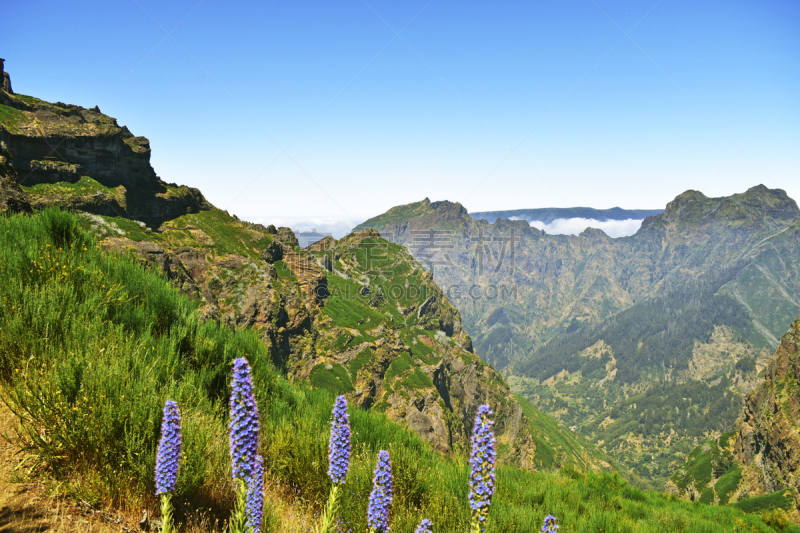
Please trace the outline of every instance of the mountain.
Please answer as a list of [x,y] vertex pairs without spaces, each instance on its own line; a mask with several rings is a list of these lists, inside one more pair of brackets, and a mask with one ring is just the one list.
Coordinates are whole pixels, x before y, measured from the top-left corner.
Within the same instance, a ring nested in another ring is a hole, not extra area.
[[708,198],[698,191],[687,191],[668,204],[662,213],[646,218],[636,235],[614,239],[592,227],[577,236],[548,235],[519,220],[476,220],[458,203],[426,201],[397,207],[359,227],[372,226],[390,240],[404,245],[427,267],[461,313],[478,353],[505,374],[516,391],[555,417],[599,443],[601,447],[656,486],[661,486],[694,446],[731,428],[746,394],[757,385],[757,372],[763,369],[783,330],[800,311],[800,209],[783,191],[759,186],[729,197]]
[[572,207],[570,208],[540,208],[478,212],[469,213],[473,218],[486,220],[492,224],[498,219],[516,219],[531,222],[537,221],[548,224],[560,219],[579,218],[603,222],[610,221],[639,220],[660,214],[663,210],[644,210],[640,209],[630,210],[617,207],[609,209],[597,209],[585,207]]
[[[14,182],[27,188],[30,204],[34,207],[57,205],[96,214],[132,218],[156,227],[162,222],[182,215],[210,209],[210,205],[197,189],[165,183],[158,177],[150,164],[150,146],[147,138],[133,135],[126,126],[119,126],[116,120],[100,112],[98,106],[90,109],[63,103],[49,103],[34,97],[0,91],[0,156],[6,169],[4,174],[15,173]],[[83,176],[91,176],[92,181],[87,181]]]
[[709,441],[694,449],[685,462],[671,477],[665,489],[687,499],[720,505],[732,504],[747,509],[781,509],[789,512],[795,522],[799,518],[795,499],[800,483],[800,391],[797,384],[800,373],[800,317],[783,337],[767,367],[764,380],[747,396],[744,409],[736,421],[736,429]]
[[496,413],[496,430],[503,460],[526,468],[550,470],[565,465],[582,466],[588,457],[591,468],[612,468],[604,454],[512,394],[504,378],[475,354],[459,313],[431,277],[403,247],[386,241],[373,231],[356,232],[338,241],[328,237],[303,248],[293,230],[245,222],[211,205],[197,189],[162,182],[150,165],[150,143],[99,111],[61,103],[52,104],[33,97],[0,91],[0,160],[10,211],[28,211],[56,206],[80,213],[79,226],[95,235],[99,246],[110,253],[133,254],[165,276],[181,293],[196,302],[200,318],[228,328],[257,330],[274,364],[290,379],[350,397],[356,405],[381,413],[413,430],[436,450],[448,454],[464,454],[478,405],[488,403]]

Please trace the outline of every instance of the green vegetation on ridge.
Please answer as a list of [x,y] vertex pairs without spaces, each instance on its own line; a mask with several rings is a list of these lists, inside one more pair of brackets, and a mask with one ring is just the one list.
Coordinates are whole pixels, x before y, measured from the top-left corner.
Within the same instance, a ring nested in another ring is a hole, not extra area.
[[[140,509],[154,504],[152,475],[162,406],[166,397],[180,402],[184,423],[184,456],[179,476],[177,499],[201,504],[222,516],[228,512],[231,492],[225,429],[230,362],[237,356],[246,356],[252,365],[262,420],[262,450],[270,479],[280,484],[288,502],[301,498],[321,506],[328,491],[327,464],[327,429],[333,397],[327,392],[289,383],[271,366],[267,352],[254,331],[233,331],[211,322],[198,322],[194,305],[157,274],[133,258],[99,251],[91,236],[78,228],[75,216],[51,210],[29,217],[0,217],[0,271],[7,283],[0,285],[0,368],[4,381],[4,397],[23,423],[20,439],[41,466],[35,473],[64,483],[73,495],[90,502]],[[560,473],[532,473],[501,466],[487,532],[525,532],[539,529],[546,513],[557,515],[564,531],[648,532],[653,531],[721,532],[734,530],[760,532],[773,531],[759,519],[729,508],[701,507],[630,487],[616,475],[589,473],[584,487],[583,473],[566,468]],[[354,429],[353,463],[340,509],[341,522],[354,531],[365,530],[366,501],[377,449],[391,450],[395,481],[392,529],[410,533],[423,515],[433,520],[435,531],[457,531],[467,526],[467,462],[438,455],[417,437],[379,414],[354,409],[351,416]],[[290,525],[276,523],[274,515],[269,525],[273,531],[287,530]]]

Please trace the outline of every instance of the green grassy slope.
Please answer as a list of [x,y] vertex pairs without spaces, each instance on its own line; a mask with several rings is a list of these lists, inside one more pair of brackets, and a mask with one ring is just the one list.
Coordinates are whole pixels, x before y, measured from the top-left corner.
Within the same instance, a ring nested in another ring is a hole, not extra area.
[[371,218],[355,227],[354,232],[361,231],[372,228],[381,231],[389,226],[403,223],[409,220],[428,214],[433,211],[430,201],[427,198],[419,202],[393,207],[386,212],[378,216]]
[[[152,476],[161,410],[165,398],[178,400],[183,415],[184,443],[177,495],[179,501],[199,504],[224,517],[232,500],[225,434],[229,371],[232,358],[245,355],[252,365],[262,420],[262,444],[269,478],[284,489],[283,497],[292,502],[321,506],[329,488],[326,473],[328,420],[333,398],[327,391],[289,383],[271,366],[264,347],[254,332],[233,330],[198,321],[193,303],[181,295],[160,276],[131,257],[101,252],[90,235],[78,228],[74,215],[47,210],[34,216],[0,218],[0,272],[6,282],[0,285],[0,371],[3,381],[3,396],[23,424],[18,443],[28,447],[35,474],[56,481],[63,490],[89,502],[139,509],[154,505]],[[648,532],[653,531],[773,531],[761,519],[735,509],[698,506],[633,488],[615,475],[590,473],[584,487],[583,474],[566,468],[560,473],[530,473],[502,466],[487,532],[519,532],[537,530],[548,512],[557,515],[564,531]],[[468,519],[466,462],[437,455],[419,438],[375,412],[351,409],[355,452],[339,515],[345,529],[363,532],[371,472],[377,449],[391,450],[395,480],[392,529],[410,533],[423,515],[433,520],[435,531],[463,531]],[[271,522],[267,530],[282,531],[290,525]]]

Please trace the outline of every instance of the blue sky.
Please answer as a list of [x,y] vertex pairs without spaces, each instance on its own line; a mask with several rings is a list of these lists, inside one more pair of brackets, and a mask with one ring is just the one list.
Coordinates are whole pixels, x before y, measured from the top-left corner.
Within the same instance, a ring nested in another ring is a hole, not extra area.
[[698,189],[710,196],[728,195],[761,183],[784,190],[800,201],[800,4],[794,1],[646,1],[484,2],[437,0],[312,2],[177,1],[127,0],[79,3],[5,0],[0,48],[16,92],[90,107],[95,105],[152,142],[152,165],[164,180],[199,187],[214,205],[251,220],[350,225],[397,205],[428,197],[462,202],[470,211],[569,206],[659,208],[686,189]]

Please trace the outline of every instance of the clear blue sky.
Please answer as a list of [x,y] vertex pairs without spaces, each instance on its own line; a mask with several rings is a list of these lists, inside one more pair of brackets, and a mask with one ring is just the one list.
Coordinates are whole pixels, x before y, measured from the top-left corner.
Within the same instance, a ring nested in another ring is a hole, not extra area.
[[523,2],[502,3],[442,0],[316,2],[115,0],[72,2],[4,0],[0,51],[17,92],[101,109],[151,141],[153,166],[164,180],[199,187],[214,204],[246,219],[360,221],[392,206],[425,198],[461,201],[470,211],[559,206],[658,208],[686,189],[698,189],[710,196],[727,195],[760,183],[784,189],[800,201],[800,3],[794,1],[691,0]]

